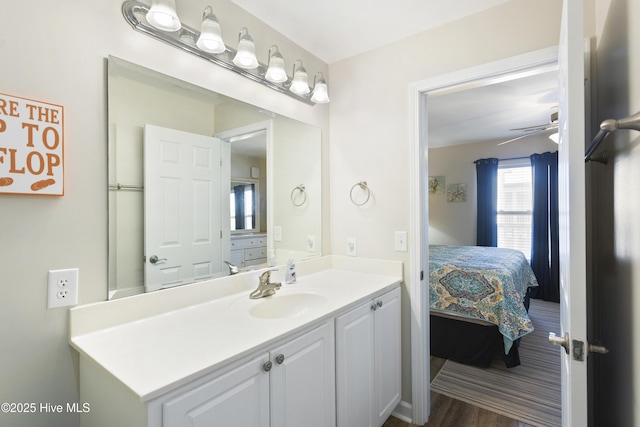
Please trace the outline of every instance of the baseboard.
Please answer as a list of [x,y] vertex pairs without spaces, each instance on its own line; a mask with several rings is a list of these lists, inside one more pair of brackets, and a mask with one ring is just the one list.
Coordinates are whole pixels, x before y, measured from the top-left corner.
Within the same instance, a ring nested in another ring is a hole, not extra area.
[[402,401],[401,401],[394,410],[391,415],[403,421],[412,424],[412,404]]

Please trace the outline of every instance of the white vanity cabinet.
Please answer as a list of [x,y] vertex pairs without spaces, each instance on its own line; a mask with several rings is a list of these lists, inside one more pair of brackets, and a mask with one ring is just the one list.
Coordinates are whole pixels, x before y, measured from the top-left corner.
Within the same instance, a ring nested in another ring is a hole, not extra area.
[[245,267],[267,263],[267,234],[257,234],[255,235],[240,235],[231,237],[231,241],[230,262],[239,267]]
[[391,291],[361,305],[336,319],[337,427],[378,427],[382,425],[400,401],[401,387],[401,311],[400,288]]
[[149,404],[151,426],[174,427],[207,425],[255,427],[281,426],[286,427],[308,426],[313,427],[327,427],[335,425],[334,335],[333,322],[329,321],[300,336],[274,346],[269,352],[264,352],[208,375],[209,381],[196,381],[196,385],[188,385],[168,395],[159,398]]

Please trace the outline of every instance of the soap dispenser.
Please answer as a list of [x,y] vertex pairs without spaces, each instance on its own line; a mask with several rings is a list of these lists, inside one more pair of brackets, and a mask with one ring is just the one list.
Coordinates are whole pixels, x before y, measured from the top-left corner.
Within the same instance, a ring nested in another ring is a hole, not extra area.
[[286,276],[285,282],[288,284],[292,284],[296,283],[296,277],[295,264],[293,260],[294,259],[289,259],[287,263],[287,267]]

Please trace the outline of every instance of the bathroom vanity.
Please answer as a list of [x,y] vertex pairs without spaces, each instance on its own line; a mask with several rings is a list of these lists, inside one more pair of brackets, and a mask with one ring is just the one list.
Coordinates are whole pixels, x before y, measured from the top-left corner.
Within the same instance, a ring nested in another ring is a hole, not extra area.
[[266,264],[268,260],[267,251],[267,234],[249,234],[247,235],[232,235],[230,241],[231,248],[230,253],[230,262],[235,265],[241,268],[261,264]]
[[[70,311],[70,343],[80,354],[80,400],[89,404],[92,410],[81,415],[82,426],[179,426],[190,425],[253,426],[336,426],[381,425],[400,401],[401,362],[400,357],[400,286],[402,279],[402,263],[340,256],[328,256],[297,263],[298,283],[282,285],[275,295],[259,299],[248,298],[264,269],[123,299],[76,307]],[[272,272],[272,280],[279,281],[284,277],[285,267]]]

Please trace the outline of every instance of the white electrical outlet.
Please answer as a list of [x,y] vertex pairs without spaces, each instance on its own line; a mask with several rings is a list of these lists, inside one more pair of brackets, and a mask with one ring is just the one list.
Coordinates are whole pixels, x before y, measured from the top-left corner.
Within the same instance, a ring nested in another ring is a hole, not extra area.
[[395,234],[395,241],[394,248],[395,246],[395,251],[401,251],[406,252],[407,250],[407,232],[405,231],[396,231]]
[[356,256],[357,254],[357,239],[355,238],[347,238],[346,243],[346,255],[351,256]]
[[70,269],[50,270],[48,273],[48,308],[52,308],[76,305],[78,302],[78,286],[79,268]]
[[274,226],[273,230],[274,232],[274,241],[282,241],[282,227],[280,226]]
[[307,251],[311,252],[315,252],[316,244],[315,239],[315,235],[307,235]]

